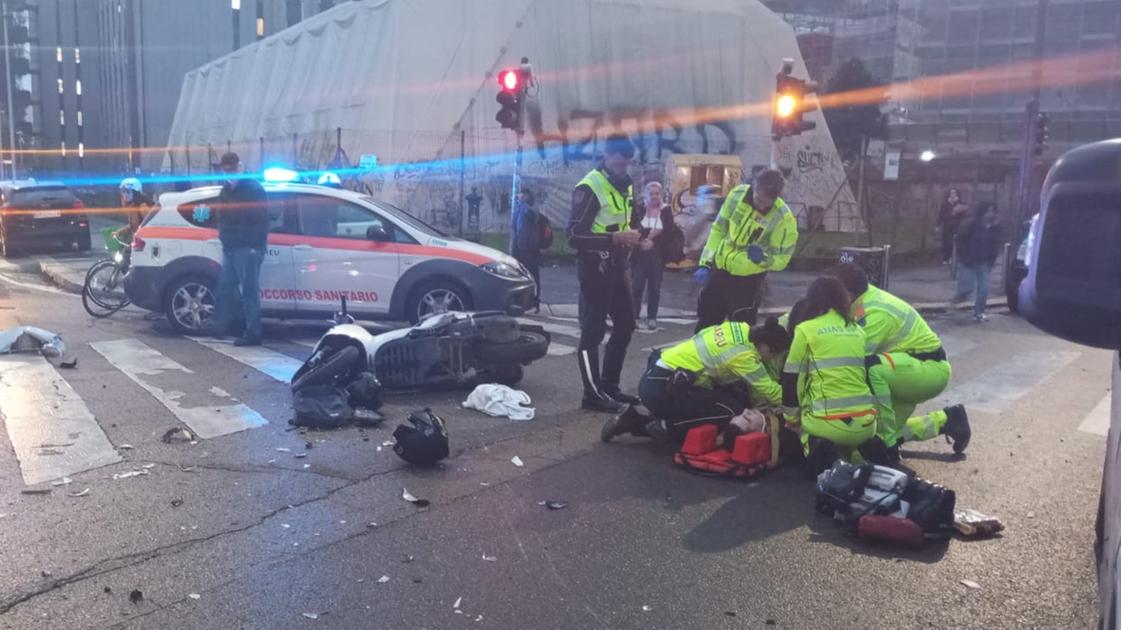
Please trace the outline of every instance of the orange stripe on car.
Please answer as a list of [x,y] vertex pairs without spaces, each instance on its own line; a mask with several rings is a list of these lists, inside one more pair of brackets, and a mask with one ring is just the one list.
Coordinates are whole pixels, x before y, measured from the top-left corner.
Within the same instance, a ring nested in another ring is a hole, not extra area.
[[[305,245],[328,250],[362,251],[453,259],[476,265],[481,265],[493,260],[488,257],[456,249],[415,244],[391,243],[354,239],[323,237],[315,237],[287,234],[270,234],[268,238],[269,244],[286,246]],[[140,229],[137,236],[143,239],[166,239],[175,240],[206,241],[218,238],[218,231],[212,228],[151,226],[145,226]]]

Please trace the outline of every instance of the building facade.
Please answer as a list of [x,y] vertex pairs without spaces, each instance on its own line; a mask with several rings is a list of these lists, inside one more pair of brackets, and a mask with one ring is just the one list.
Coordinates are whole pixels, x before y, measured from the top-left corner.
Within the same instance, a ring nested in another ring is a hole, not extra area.
[[164,150],[185,74],[190,70],[333,6],[334,0],[44,0],[9,0],[7,16],[11,57],[10,81],[2,82],[12,89],[14,135],[7,127],[6,91],[0,103],[5,113],[0,128],[6,160],[12,159],[10,136],[15,135],[17,173],[44,176],[102,175],[110,179],[120,174],[152,171]]

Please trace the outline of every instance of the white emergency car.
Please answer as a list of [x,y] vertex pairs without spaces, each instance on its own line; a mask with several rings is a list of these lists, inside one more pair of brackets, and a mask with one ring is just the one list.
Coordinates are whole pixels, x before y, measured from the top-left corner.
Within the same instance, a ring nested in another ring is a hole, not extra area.
[[[261,268],[260,285],[263,316],[281,318],[324,318],[338,310],[341,296],[347,298],[349,313],[361,319],[386,319],[415,322],[428,314],[456,310],[523,312],[533,303],[534,281],[515,259],[497,250],[442,234],[401,209],[349,190],[292,183],[265,183],[271,222],[267,254]],[[125,289],[133,304],[166,315],[174,328],[183,333],[201,333],[212,315],[222,256],[213,208],[221,190],[216,186],[163,194],[135,237]]]

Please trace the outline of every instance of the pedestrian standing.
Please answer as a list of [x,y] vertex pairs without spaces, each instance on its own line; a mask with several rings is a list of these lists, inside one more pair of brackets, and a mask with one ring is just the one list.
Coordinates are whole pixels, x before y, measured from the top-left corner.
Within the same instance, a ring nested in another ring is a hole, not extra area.
[[938,224],[941,234],[941,251],[943,264],[948,264],[952,261],[955,232],[961,216],[958,207],[961,201],[957,188],[950,188],[940,208],[938,219]]
[[647,300],[647,311],[646,328],[652,331],[657,329],[657,318],[664,265],[682,259],[683,235],[674,221],[671,207],[664,200],[662,183],[650,182],[643,189],[644,210],[635,223],[643,235],[631,258],[633,300],[636,320],[640,319],[644,292]]
[[233,342],[238,346],[259,346],[262,338],[259,282],[260,268],[265,255],[270,222],[265,191],[259,182],[246,176],[238,154],[230,152],[222,156],[219,168],[227,176],[215,207],[220,242],[222,246],[223,258],[211,331],[212,336],[223,338],[231,334],[235,316],[239,313],[244,321],[244,333]]
[[742,321],[755,326],[764,280],[768,271],[781,271],[787,267],[793,254],[798,236],[796,218],[780,197],[786,181],[777,169],[766,169],[757,175],[753,184],[736,186],[728,195],[713,225],[699,262],[701,266],[694,274],[694,281],[702,286],[698,302],[698,319],[695,332],[727,320]]
[[[581,180],[574,189],[571,216],[565,229],[569,244],[577,253],[577,274],[580,285],[581,333],[577,357],[583,384],[582,408],[589,410],[618,413],[628,404],[639,403],[637,397],[622,393],[619,386],[626,351],[635,327],[634,311],[628,266],[632,248],[639,243],[642,234],[631,226],[633,184],[628,172],[636,151],[634,145],[626,135],[614,134],[606,138],[604,159]],[[612,334],[606,346],[601,370],[599,359],[599,347],[606,333],[606,320],[609,315],[612,322]]]
[[480,204],[483,199],[482,195],[478,193],[478,188],[473,186],[471,190],[470,194],[466,195],[465,199],[468,205],[468,225],[474,227],[478,227],[480,211]]
[[958,228],[956,241],[959,261],[958,286],[954,300],[956,304],[975,294],[973,314],[974,321],[983,322],[989,320],[985,313],[991,281],[992,268],[999,254],[1001,241],[995,205],[990,202],[981,202]]
[[542,232],[541,224],[542,218],[534,209],[535,198],[531,190],[523,189],[518,193],[512,216],[513,229],[514,233],[513,239],[512,255],[529,271],[535,282],[534,310],[539,312],[540,302],[540,270],[542,254],[541,236]]

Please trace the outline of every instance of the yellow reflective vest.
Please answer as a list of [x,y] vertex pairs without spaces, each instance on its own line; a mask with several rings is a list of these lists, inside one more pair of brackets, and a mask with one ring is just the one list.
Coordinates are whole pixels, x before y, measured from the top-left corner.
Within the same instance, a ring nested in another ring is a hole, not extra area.
[[869,388],[865,365],[865,333],[857,323],[847,323],[841,315],[832,310],[825,314],[803,322],[796,327],[784,372],[798,375],[798,418],[809,416],[825,420],[831,420],[875,414],[876,400]]
[[660,359],[668,368],[686,370],[697,374],[696,385],[711,389],[714,384],[725,385],[744,381],[750,386],[752,402],[755,406],[780,406],[782,401],[782,390],[775,377],[768,369],[757,349],[749,340],[750,326],[741,322],[724,322],[724,323],[704,329],[690,339],[662,351]]
[[864,329],[866,336],[866,355],[892,352],[919,353],[933,352],[941,347],[940,339],[914,307],[896,296],[869,284],[869,289],[852,303],[852,316]]
[[[798,236],[796,218],[781,198],[776,200],[772,209],[766,214],[761,213],[747,202],[750,186],[742,185],[734,188],[727,197],[713,225],[700,259],[700,264],[723,270],[735,276],[746,276],[759,274],[770,270],[781,271],[787,267],[794,252]],[[750,245],[760,245],[764,253],[762,261],[758,264],[750,260],[747,250]]]
[[[597,168],[587,174],[577,185],[587,185],[599,201],[599,210],[594,221],[591,231],[600,234],[628,229],[632,211],[632,202],[633,186],[628,186],[626,191],[620,191],[615,188],[605,174]],[[608,229],[612,226],[619,226],[614,229]]]

